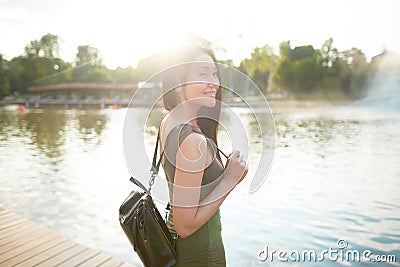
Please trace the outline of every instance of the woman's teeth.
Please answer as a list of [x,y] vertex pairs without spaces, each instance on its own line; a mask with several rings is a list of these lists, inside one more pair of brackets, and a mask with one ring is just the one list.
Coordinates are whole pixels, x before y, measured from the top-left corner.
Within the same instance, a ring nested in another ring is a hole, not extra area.
[[210,96],[215,96],[215,93],[211,92],[206,92],[202,94],[205,94],[203,95]]

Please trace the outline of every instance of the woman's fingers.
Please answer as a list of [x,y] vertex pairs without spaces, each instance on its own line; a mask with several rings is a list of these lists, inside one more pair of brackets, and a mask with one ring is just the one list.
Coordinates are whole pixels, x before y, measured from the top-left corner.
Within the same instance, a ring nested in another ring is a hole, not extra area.
[[236,150],[235,150],[230,154],[229,158],[233,159],[238,157],[240,155],[240,151]]
[[244,160],[244,156],[240,151],[235,149],[229,155],[225,168],[227,172],[228,176],[232,176],[232,178],[237,179],[235,183],[236,184],[241,182],[247,174],[248,170],[248,167],[246,161]]

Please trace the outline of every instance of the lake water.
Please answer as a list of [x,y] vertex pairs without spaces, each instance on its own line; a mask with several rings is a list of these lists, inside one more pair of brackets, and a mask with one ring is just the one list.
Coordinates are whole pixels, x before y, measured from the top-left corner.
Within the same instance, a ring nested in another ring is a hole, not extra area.
[[[371,251],[373,260],[378,255],[394,255],[398,263],[385,263],[371,262],[367,266],[400,266],[400,112],[340,106],[289,109],[273,108],[276,131],[276,148],[273,165],[267,179],[260,189],[253,194],[247,194],[248,186],[245,182],[227,198],[221,209],[224,240],[228,266],[321,266],[322,262],[296,260],[296,250],[300,254],[307,250],[314,250],[320,256],[324,250],[335,249],[342,253],[350,250],[359,251],[360,255],[365,251]],[[80,243],[106,252],[117,257],[140,266],[140,262],[120,228],[118,220],[118,208],[133,187],[128,181],[130,176],[124,157],[122,136],[126,110],[31,110],[21,113],[12,108],[0,108],[0,206],[8,209],[50,228]],[[247,127],[250,143],[250,177],[257,165],[257,145],[261,140],[250,121]],[[324,266],[364,266],[366,261],[335,260],[338,254],[325,255]],[[149,158],[155,141],[155,131],[148,130],[145,140]],[[265,254],[266,247],[270,251],[287,251],[286,255],[271,254],[264,262],[260,260]],[[237,108],[238,115],[246,118],[248,112],[244,109]],[[338,249],[337,240],[341,240],[339,245],[348,244],[346,248]]]

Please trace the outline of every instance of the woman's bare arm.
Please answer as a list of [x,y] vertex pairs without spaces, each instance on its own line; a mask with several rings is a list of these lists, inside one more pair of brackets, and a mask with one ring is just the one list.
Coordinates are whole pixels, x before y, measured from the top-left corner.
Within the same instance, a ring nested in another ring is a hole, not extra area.
[[176,157],[176,167],[174,181],[173,207],[174,219],[174,225],[177,232],[181,237],[187,237],[197,230],[213,216],[226,198],[229,193],[243,178],[247,173],[247,168],[243,162],[238,151],[233,152],[228,160],[228,165],[225,170],[223,178],[209,195],[199,204],[203,173],[207,162],[207,143],[206,139],[202,134],[192,133],[185,138],[181,144]]

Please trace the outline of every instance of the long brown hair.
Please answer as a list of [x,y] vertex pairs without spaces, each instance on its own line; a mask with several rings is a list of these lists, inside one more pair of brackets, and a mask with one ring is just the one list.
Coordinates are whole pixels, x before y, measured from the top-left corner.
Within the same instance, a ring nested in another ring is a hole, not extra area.
[[[164,71],[162,77],[163,91],[162,100],[164,107],[168,112],[181,103],[181,99],[180,95],[177,91],[180,87],[185,85],[187,72],[187,66],[178,64],[188,63],[194,61],[196,57],[202,54],[206,54],[211,57],[217,68],[217,77],[221,84],[220,72],[218,67],[217,60],[214,53],[211,49],[206,48],[195,45],[190,46],[181,47],[174,52],[170,52],[169,57],[173,59],[166,64],[169,66],[173,66]],[[216,103],[214,107],[201,107],[197,117],[197,122],[202,132],[218,146],[217,138],[219,122],[221,110],[221,104],[222,94],[221,86],[220,84],[215,95]],[[216,153],[217,159],[221,162],[221,158],[219,153]]]

